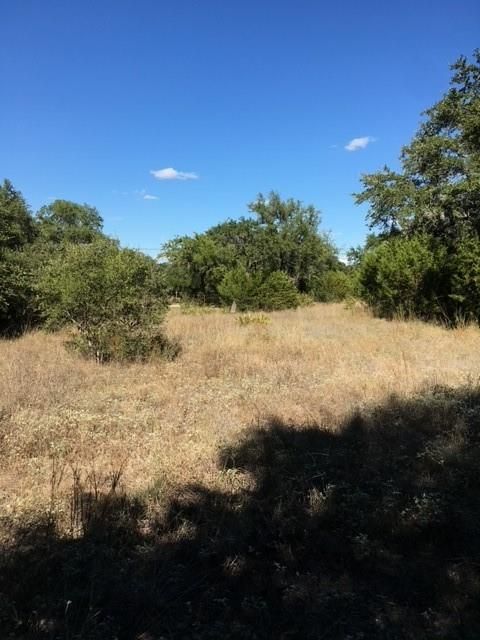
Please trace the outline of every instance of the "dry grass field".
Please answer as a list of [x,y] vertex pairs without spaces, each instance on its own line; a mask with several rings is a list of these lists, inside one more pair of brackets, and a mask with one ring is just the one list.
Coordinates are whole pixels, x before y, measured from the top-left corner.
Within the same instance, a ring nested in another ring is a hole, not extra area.
[[168,333],[181,341],[182,353],[175,361],[140,365],[97,365],[66,352],[62,336],[32,333],[18,340],[0,342],[0,531],[4,557],[0,569],[0,637],[79,638],[366,638],[479,637],[477,606],[480,591],[477,508],[471,492],[479,487],[478,460],[478,382],[480,370],[480,329],[470,326],[451,330],[418,322],[386,321],[372,318],[365,310],[335,305],[320,305],[270,314],[266,321],[239,322],[239,315],[171,310],[167,322]]

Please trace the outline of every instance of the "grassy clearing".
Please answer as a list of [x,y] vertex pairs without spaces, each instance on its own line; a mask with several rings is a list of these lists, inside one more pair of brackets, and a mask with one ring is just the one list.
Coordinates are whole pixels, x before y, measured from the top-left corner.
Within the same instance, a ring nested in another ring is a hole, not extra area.
[[472,326],[450,331],[423,323],[378,321],[359,309],[346,310],[340,305],[317,306],[272,314],[269,322],[239,322],[236,316],[219,312],[187,314],[171,309],[167,331],[182,342],[182,356],[172,363],[102,367],[76,358],[64,350],[61,337],[38,333],[0,344],[0,527],[4,552],[0,566],[0,627],[13,637],[124,638],[432,638],[473,638],[479,636],[479,441],[480,397],[477,386],[480,358],[480,331]]

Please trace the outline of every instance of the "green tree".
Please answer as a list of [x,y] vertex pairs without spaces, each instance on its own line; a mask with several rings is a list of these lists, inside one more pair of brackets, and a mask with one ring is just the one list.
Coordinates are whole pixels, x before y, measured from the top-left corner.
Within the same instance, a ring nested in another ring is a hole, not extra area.
[[50,204],[42,207],[37,214],[36,218],[40,239],[44,242],[57,245],[66,242],[77,244],[83,244],[92,242],[100,236],[102,232],[103,221],[97,209],[86,204],[81,205],[70,201],[62,200],[56,200]]
[[0,335],[11,336],[20,334],[35,322],[35,297],[33,289],[33,272],[26,251],[34,239],[36,234],[35,225],[29,209],[21,193],[15,189],[10,181],[5,180],[0,187]]
[[370,206],[367,218],[371,228],[380,231],[380,235],[362,251],[351,253],[363,296],[379,314],[390,316],[399,313],[414,313],[426,318],[440,317],[453,323],[459,317],[480,319],[480,306],[477,292],[480,237],[480,50],[476,50],[471,61],[462,56],[455,62],[449,90],[440,100],[424,113],[425,119],[410,144],[404,147],[401,154],[401,171],[395,172],[386,167],[382,171],[362,176],[363,191],[355,196],[357,203],[369,202]]
[[167,280],[171,292],[194,298],[204,303],[219,303],[218,287],[228,269],[234,265],[234,260],[228,248],[224,247],[213,238],[205,234],[198,234],[192,237],[187,236],[174,239],[166,244],[163,249],[162,257],[166,258],[168,263],[167,274]]
[[43,273],[39,286],[42,297],[42,308],[48,325],[54,329],[66,323],[75,326],[77,334],[74,344],[84,353],[102,362],[111,359],[144,359],[154,352],[168,350],[168,344],[161,331],[161,324],[166,310],[165,286],[156,262],[144,255],[130,249],[121,249],[111,241],[101,239],[88,244],[68,244],[64,251],[54,257]]
[[256,218],[241,218],[237,220],[228,220],[210,229],[203,234],[175,239],[165,245],[163,255],[167,261],[167,272],[171,291],[212,303],[227,299],[226,288],[234,287],[234,281],[258,274],[262,281],[271,273],[284,272],[299,291],[310,292],[316,277],[327,270],[340,267],[335,249],[325,234],[320,233],[318,227],[320,220],[319,212],[312,206],[306,207],[296,200],[282,200],[278,194],[272,192],[267,199],[261,195],[248,207]]
[[403,148],[401,156],[402,171],[395,172],[386,167],[380,172],[364,175],[362,179],[363,189],[356,197],[356,203],[370,202],[370,209],[367,217],[371,227],[379,229],[384,233],[398,232],[410,234],[415,233],[427,233],[443,239],[455,239],[467,233],[480,233],[480,49],[474,52],[473,63],[462,57],[452,66],[453,74],[449,91],[431,108],[424,113],[426,118],[411,143]]
[[261,252],[267,261],[263,264],[263,270],[268,272],[279,271],[286,273],[293,281],[299,292],[311,292],[313,279],[325,271],[336,267],[339,263],[335,249],[326,235],[319,232],[320,212],[312,205],[305,206],[302,202],[294,199],[282,200],[277,192],[272,192],[266,197],[261,194],[249,206],[249,210],[257,216],[259,226],[263,233]]
[[444,276],[448,285],[448,298],[444,303],[445,312],[447,316],[455,321],[461,319],[477,321],[480,319],[480,241],[478,237],[470,236],[456,243],[455,251],[446,257],[444,268]]
[[10,181],[6,179],[0,187],[0,249],[11,249],[16,250],[32,242],[35,236],[35,225],[29,209],[21,193],[15,189]]

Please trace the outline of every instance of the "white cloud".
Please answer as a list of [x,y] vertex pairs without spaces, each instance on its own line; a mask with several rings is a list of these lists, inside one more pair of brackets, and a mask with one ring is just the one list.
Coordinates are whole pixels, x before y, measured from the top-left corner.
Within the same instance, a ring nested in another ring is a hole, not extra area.
[[146,194],[144,196],[143,194],[143,199],[146,200],[158,200],[158,197],[154,195]]
[[348,151],[352,152],[357,151],[363,149],[367,147],[369,143],[375,142],[375,138],[368,136],[363,136],[365,137],[360,137],[352,139],[344,148]]
[[167,168],[156,170],[151,170],[150,173],[158,180],[164,181],[165,180],[195,180],[199,178],[197,174],[193,172],[189,172],[177,171],[176,169],[169,167],[171,168]]

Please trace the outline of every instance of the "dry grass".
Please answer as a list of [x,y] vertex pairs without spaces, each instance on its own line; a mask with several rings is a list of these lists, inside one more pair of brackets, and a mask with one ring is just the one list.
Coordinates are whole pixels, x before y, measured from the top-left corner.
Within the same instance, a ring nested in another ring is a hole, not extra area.
[[71,355],[63,348],[62,337],[33,333],[18,340],[0,342],[0,413],[1,419],[0,510],[15,517],[30,508],[43,509],[51,501],[52,465],[66,469],[55,498],[62,504],[62,487],[68,490],[72,468],[109,471],[124,468],[123,480],[129,491],[146,489],[161,476],[173,484],[198,482],[217,489],[226,481],[215,465],[218,447],[233,440],[242,429],[274,415],[285,423],[325,425],[333,429],[355,410],[382,400],[392,393],[406,397],[430,384],[456,386],[477,381],[480,368],[480,331],[473,327],[450,330],[417,322],[389,322],[373,318],[361,309],[347,310],[340,305],[318,305],[310,308],[271,314],[271,323],[239,325],[238,317],[220,312],[204,314],[184,314],[178,309],[171,310],[167,330],[181,341],[183,353],[175,362],[125,366],[99,366]]
[[388,322],[374,319],[361,309],[347,310],[340,305],[318,306],[240,322],[234,314],[170,311],[167,331],[182,342],[183,352],[177,361],[126,366],[99,365],[76,358],[63,348],[62,337],[35,333],[0,345],[0,637],[29,639],[108,640],[289,638],[342,640],[429,639],[457,640],[480,637],[480,473],[480,385],[480,329],[471,326],[452,330],[416,322]]

